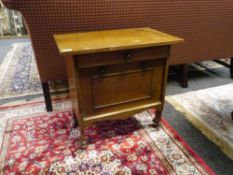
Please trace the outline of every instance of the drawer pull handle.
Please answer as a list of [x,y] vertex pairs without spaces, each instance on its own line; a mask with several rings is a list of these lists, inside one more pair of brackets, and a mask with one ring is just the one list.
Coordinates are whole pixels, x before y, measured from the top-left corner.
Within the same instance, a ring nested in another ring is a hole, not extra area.
[[106,68],[104,67],[100,67],[99,69],[99,73],[102,75],[106,73]]
[[130,53],[125,53],[124,58],[125,61],[128,62],[129,62],[132,57],[132,54]]
[[141,67],[143,70],[150,68],[149,67],[149,63],[147,62],[142,62]]

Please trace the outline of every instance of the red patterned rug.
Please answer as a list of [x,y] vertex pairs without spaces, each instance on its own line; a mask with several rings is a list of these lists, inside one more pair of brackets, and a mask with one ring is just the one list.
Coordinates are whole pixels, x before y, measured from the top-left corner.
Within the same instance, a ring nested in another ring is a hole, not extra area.
[[1,155],[0,160],[0,175],[38,174],[43,175],[45,174],[72,175],[154,175],[180,174],[181,175],[213,175],[214,173],[204,162],[182,139],[168,124],[164,119],[158,129],[151,126],[153,117],[151,112],[146,111],[136,115],[126,120],[102,122],[85,129],[85,135],[88,139],[88,145],[86,149],[81,150],[79,139],[80,134],[79,129],[73,127],[73,115],[71,111],[71,105],[69,101],[57,101],[54,105],[55,111],[51,113],[45,113],[43,102],[30,103],[17,106],[0,108],[0,151]]

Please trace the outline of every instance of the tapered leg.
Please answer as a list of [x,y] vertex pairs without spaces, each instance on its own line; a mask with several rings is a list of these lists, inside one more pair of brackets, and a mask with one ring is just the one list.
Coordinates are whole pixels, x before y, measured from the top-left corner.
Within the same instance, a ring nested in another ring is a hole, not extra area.
[[52,106],[51,97],[50,95],[48,82],[43,82],[42,85],[43,92],[46,105],[46,110],[49,112],[53,110]]
[[181,86],[184,88],[187,88],[188,86],[188,68],[189,68],[188,64],[182,64],[181,66],[180,64],[180,69],[178,74]]
[[80,126],[81,134],[81,147],[84,148],[87,146],[87,143],[85,139],[84,132],[84,128],[81,128]]
[[158,127],[160,124],[161,119],[162,111],[160,111],[156,110],[155,114],[155,118],[153,120],[155,127]]
[[78,121],[76,116],[75,111],[73,111],[74,118],[73,119],[74,123],[73,124],[74,129],[75,128],[79,126]]

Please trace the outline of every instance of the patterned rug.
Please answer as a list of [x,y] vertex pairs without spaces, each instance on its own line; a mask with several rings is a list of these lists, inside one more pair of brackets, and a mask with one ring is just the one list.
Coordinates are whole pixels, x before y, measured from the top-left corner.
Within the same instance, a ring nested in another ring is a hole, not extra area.
[[67,174],[90,175],[170,175],[182,175],[186,174],[199,175],[215,174],[201,159],[164,120],[159,128],[152,128],[153,111],[140,113],[126,120],[101,122],[85,129],[85,135],[88,140],[88,146],[84,149],[80,149],[80,145],[79,138],[80,134],[79,129],[73,127],[73,115],[71,111],[71,103],[65,100],[63,101],[55,101],[54,106],[54,112],[48,114],[44,110],[44,103],[40,102],[31,103],[10,107],[0,108],[0,151],[1,155],[0,160],[0,175],[27,174],[38,174],[42,175],[47,174],[52,174],[63,175]]
[[217,144],[224,153],[232,159],[233,159],[233,121],[231,115],[232,110],[233,112],[233,84],[228,84],[226,85],[220,86],[192,92],[166,97],[166,100],[174,106],[177,110],[181,111],[188,120],[197,128],[201,130],[204,135],[205,135],[216,144]]
[[[16,43],[12,45],[13,47],[7,54],[3,61],[0,65],[0,99],[12,97],[17,97],[21,96],[38,94],[42,93],[42,89],[35,60],[34,55],[32,48],[31,43]],[[67,84],[65,84],[61,80],[50,85],[51,91],[53,92],[54,91],[63,90],[67,88]]]

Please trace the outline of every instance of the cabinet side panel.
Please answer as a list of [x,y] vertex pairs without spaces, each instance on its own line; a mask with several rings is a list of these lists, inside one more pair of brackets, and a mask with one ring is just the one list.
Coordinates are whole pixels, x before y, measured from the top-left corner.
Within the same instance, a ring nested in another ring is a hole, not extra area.
[[76,74],[74,61],[72,56],[67,56],[65,59],[67,73],[69,86],[69,91],[73,109],[78,120],[79,118],[80,120],[80,112],[78,98],[78,88],[77,84],[78,80],[77,78],[78,78]]

